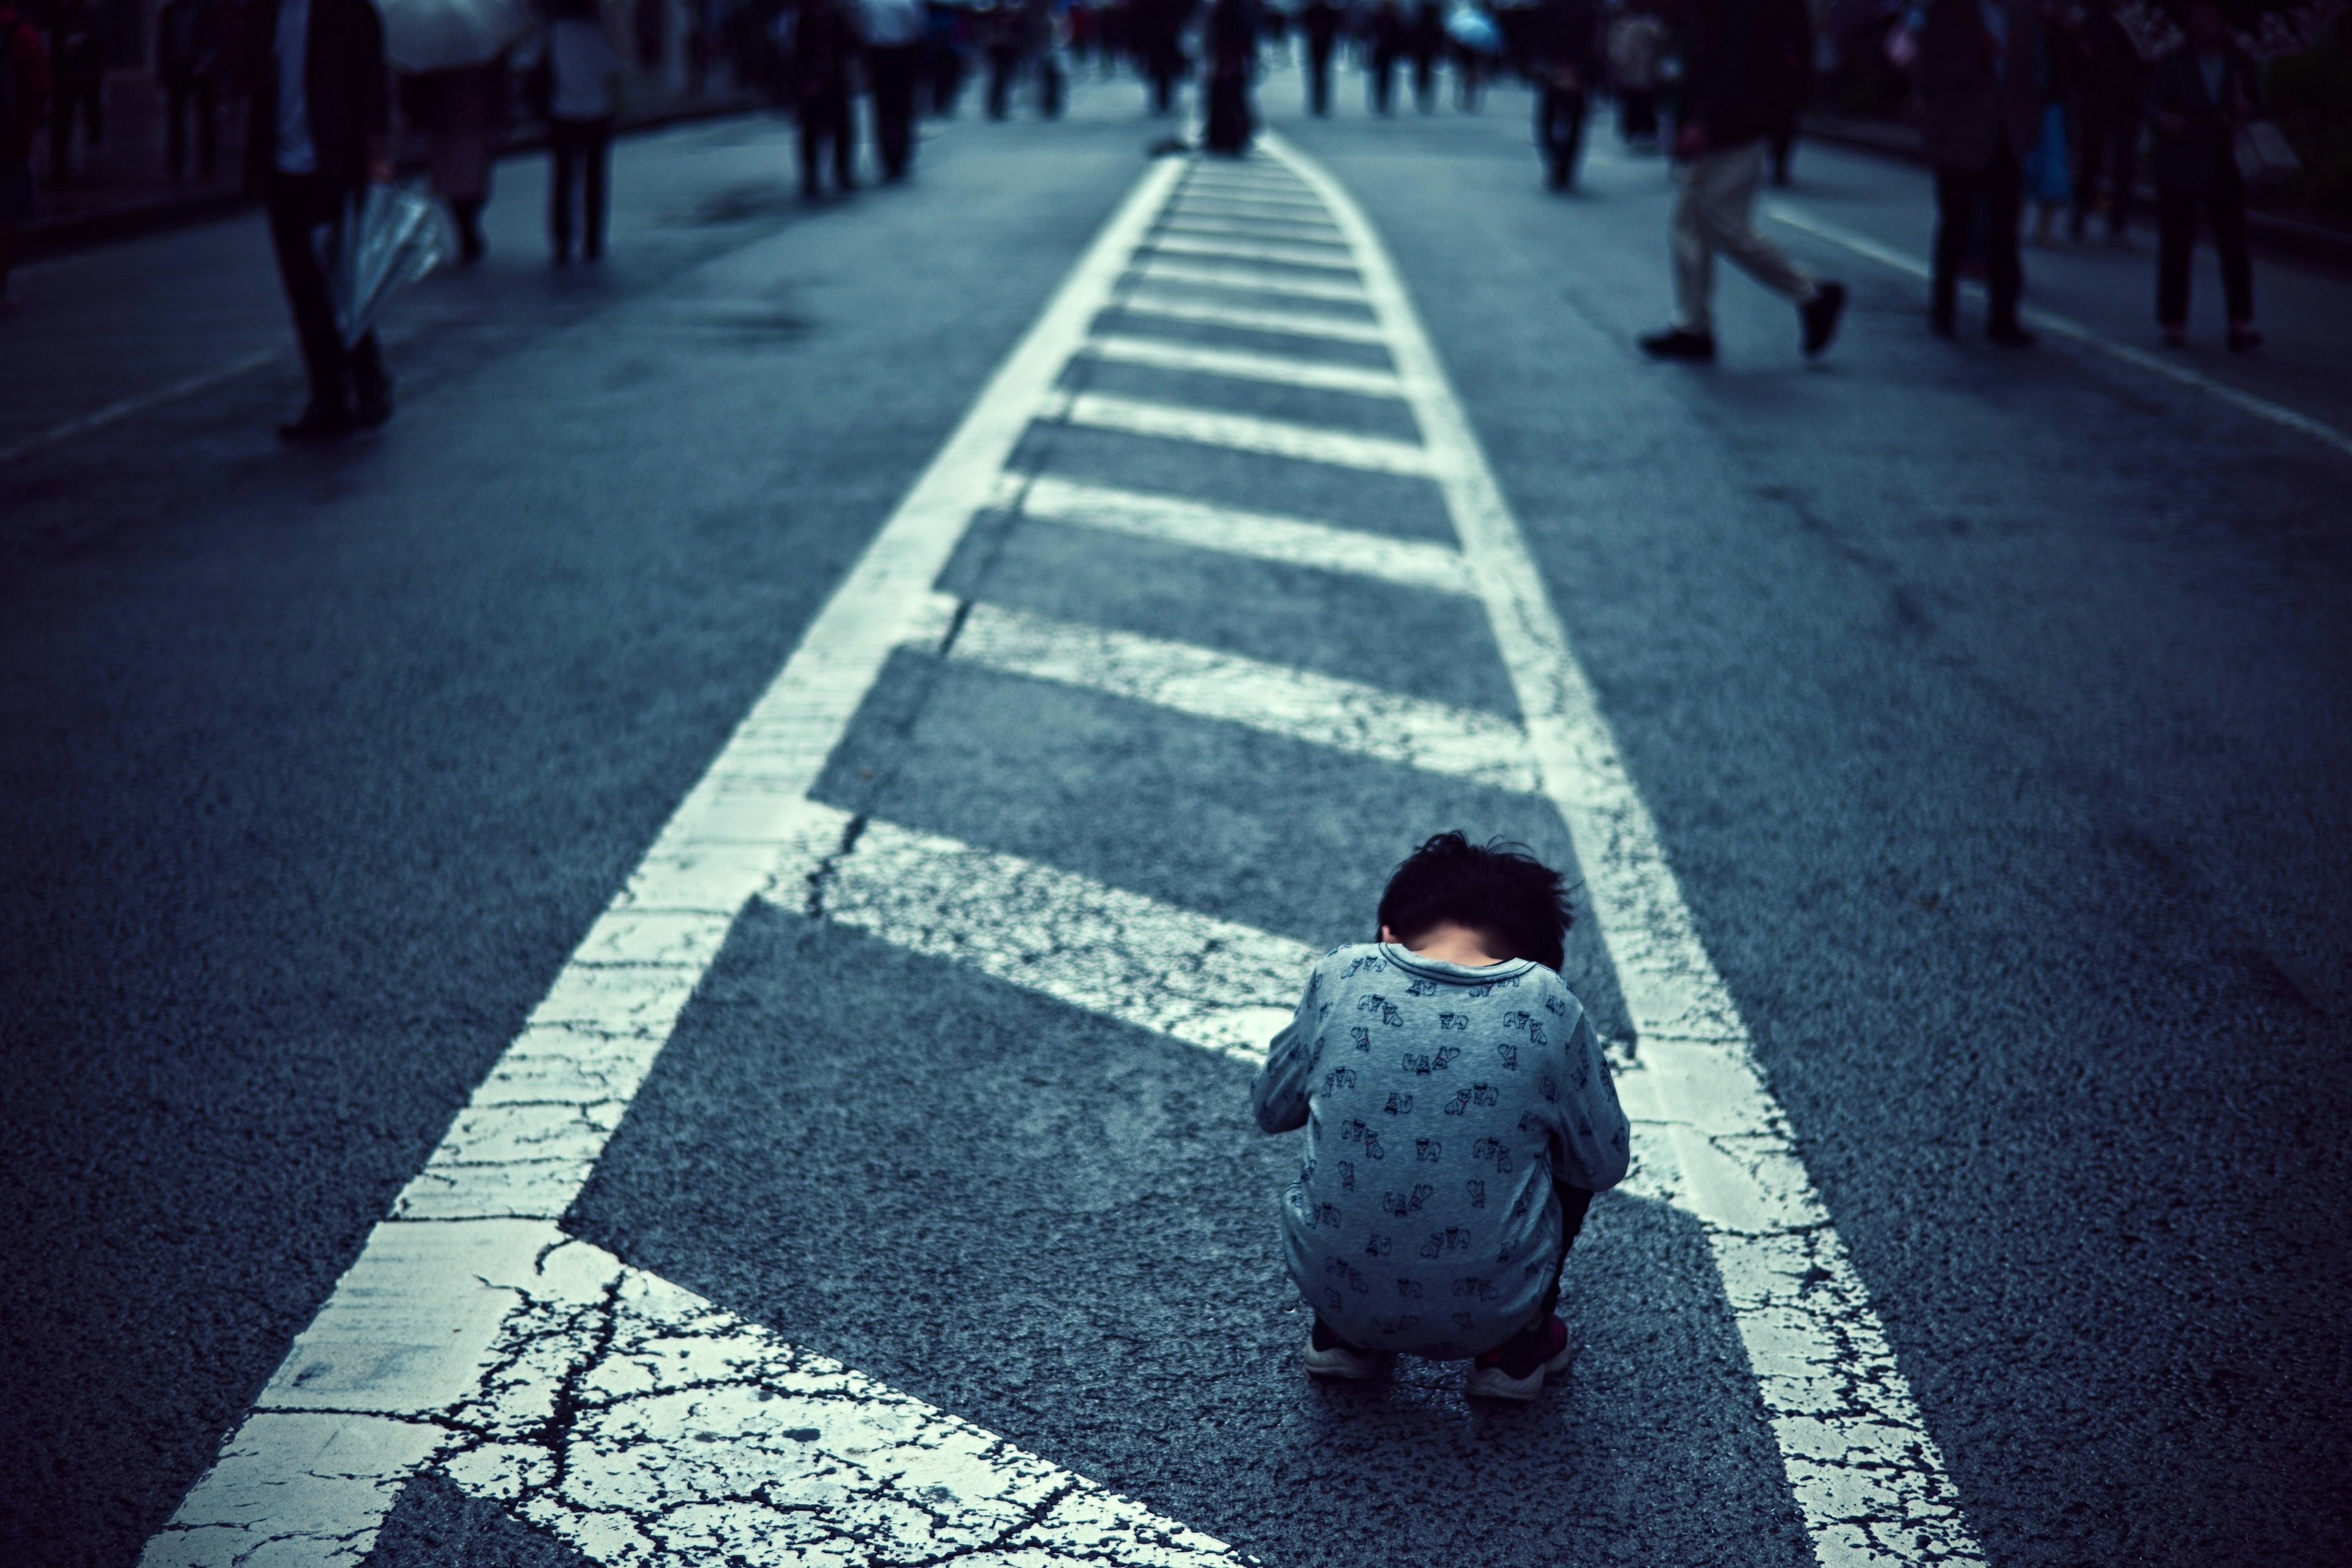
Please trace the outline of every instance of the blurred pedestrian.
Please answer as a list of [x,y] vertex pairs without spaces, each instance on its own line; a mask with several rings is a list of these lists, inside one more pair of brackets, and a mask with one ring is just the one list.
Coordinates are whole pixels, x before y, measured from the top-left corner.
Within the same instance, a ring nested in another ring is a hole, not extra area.
[[1207,152],[1237,158],[1247,152],[1254,131],[1254,114],[1250,95],[1251,80],[1256,66],[1258,17],[1256,0],[1213,0],[1205,21],[1203,41],[1209,68],[1204,137]]
[[57,0],[50,12],[49,53],[51,78],[49,121],[53,182],[63,185],[75,178],[74,129],[79,119],[86,150],[96,151],[105,138],[104,82],[107,41],[105,17],[95,0]]
[[1133,0],[1130,24],[1140,65],[1150,84],[1150,103],[1153,113],[1164,115],[1173,111],[1176,86],[1188,67],[1181,38],[1191,11],[1190,0]]
[[388,148],[389,95],[382,20],[372,0],[254,0],[247,12],[244,79],[251,84],[246,147],[248,179],[266,200],[273,246],[311,385],[310,402],[299,417],[278,431],[289,442],[320,442],[386,422],[393,411],[393,385],[373,329],[346,345],[317,246],[319,230],[341,221],[370,180],[390,181],[394,172]]
[[856,189],[852,74],[860,42],[856,25],[844,7],[845,0],[799,0],[793,33],[792,68],[799,128],[799,155],[803,196],[813,201],[822,195],[820,171],[829,153],[837,194],[846,194]]
[[490,195],[495,151],[508,131],[511,66],[503,51],[488,62],[403,77],[401,97],[412,121],[426,132],[426,163],[434,189],[448,208],[459,235],[459,260],[467,266],[480,262],[487,250],[480,217]]
[[1627,0],[1608,31],[1608,51],[1612,89],[1618,101],[1621,138],[1630,145],[1644,149],[1654,149],[1659,130],[1658,103],[1662,65],[1669,32],[1655,8],[1654,0]]
[[906,178],[916,150],[916,99],[926,49],[927,20],[919,0],[862,0],[874,140],[883,179],[893,183]]
[[2036,341],[2018,320],[2024,282],[2019,243],[2024,158],[2039,139],[2042,120],[2041,29],[2034,0],[1931,0],[1919,40],[1915,80],[1921,97],[1925,153],[1934,170],[1937,209],[1931,285],[1931,327],[1940,336],[1955,335],[1958,277],[1973,236],[1981,241],[1990,300],[1987,338],[1997,344],[2029,347]]
[[215,172],[217,149],[217,94],[223,58],[223,38],[215,0],[166,0],[157,20],[156,76],[165,93],[167,172],[175,183],[184,177],[186,166],[189,121],[194,121],[199,174],[208,179]]
[[1823,353],[1834,336],[1847,295],[1842,283],[1817,279],[1752,227],[1752,205],[1763,175],[1769,135],[1801,89],[1810,23],[1801,0],[1694,0],[1686,14],[1689,24],[1684,95],[1674,146],[1681,190],[1671,223],[1677,316],[1672,330],[1640,339],[1641,348],[1655,358],[1707,363],[1717,356],[1710,313],[1713,259],[1718,250],[1764,285],[1798,306],[1802,352],[1809,357]]
[[33,142],[43,121],[49,87],[47,43],[13,0],[0,0],[0,312],[14,307],[8,289],[16,254],[16,228],[33,216],[35,187],[32,154]]
[[1374,0],[1373,8],[1364,23],[1363,41],[1367,55],[1369,96],[1372,111],[1382,116],[1391,113],[1396,69],[1407,47],[1408,25],[1398,0]]
[[2158,63],[2147,89],[2147,115],[2154,130],[2159,243],[2158,318],[2166,342],[2176,347],[2185,342],[2193,249],[2200,208],[2210,225],[2222,275],[2228,320],[2227,344],[2232,352],[2249,353],[2263,342],[2255,320],[2245,212],[2245,186],[2235,159],[2236,131],[2263,114],[2258,73],[2251,58],[2232,39],[2227,16],[2212,0],[2196,0],[2188,14],[2185,41]]
[[989,71],[985,98],[985,111],[990,119],[1002,121],[1009,116],[1013,94],[1018,82],[1026,37],[1026,26],[1020,0],[999,0],[981,15],[980,24]]
[[1804,16],[1805,26],[1800,62],[1796,68],[1793,89],[1786,94],[1780,117],[1772,129],[1769,140],[1769,163],[1772,184],[1784,189],[1791,184],[1793,153],[1800,128],[1800,117],[1813,90],[1813,34],[1810,8]]
[[953,118],[959,107],[966,68],[970,11],[965,5],[946,4],[943,0],[924,0],[928,21],[930,112],[944,118]]
[[2053,243],[2057,216],[2070,203],[2073,194],[2070,123],[2067,106],[2072,96],[2071,70],[2072,54],[2061,31],[2045,21],[2041,62],[2041,102],[2039,132],[2022,170],[2025,197],[2035,205],[2034,243],[2045,247]]
[[2126,244],[2143,120],[2145,68],[2133,39],[2114,15],[2111,0],[2084,0],[2070,29],[2071,125],[2074,133],[2072,237],[2084,239],[2090,214],[2104,195],[2107,237],[2111,244]]
[[552,0],[552,16],[545,37],[542,66],[551,164],[549,220],[551,260],[559,267],[569,263],[574,241],[573,195],[578,188],[583,210],[578,239],[584,260],[594,263],[604,255],[608,223],[610,149],[618,110],[624,65],[608,21],[596,0]]
[[1034,74],[1039,111],[1046,119],[1057,119],[1063,110],[1066,77],[1064,45],[1064,20],[1055,0],[1022,0],[1023,58]]
[[1345,8],[1334,0],[1308,0],[1300,16],[1306,41],[1305,58],[1310,113],[1327,117],[1329,111],[1330,68],[1333,52],[1346,16]]
[[1436,109],[1436,68],[1444,53],[1447,40],[1443,0],[1417,0],[1409,25],[1409,47],[1412,62],[1413,89],[1417,108],[1425,114]]
[[1540,0],[1534,16],[1529,53],[1536,88],[1535,138],[1545,163],[1548,185],[1555,190],[1570,188],[1575,178],[1588,112],[1588,94],[1595,79],[1599,62],[1599,11],[1595,0]]

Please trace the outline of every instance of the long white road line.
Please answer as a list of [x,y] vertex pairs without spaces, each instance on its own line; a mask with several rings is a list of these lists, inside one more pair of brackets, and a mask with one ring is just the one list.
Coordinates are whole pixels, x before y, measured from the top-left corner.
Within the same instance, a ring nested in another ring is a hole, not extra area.
[[[406,1477],[430,1464],[604,1563],[955,1559],[1229,1567],[1227,1549],[575,1241],[557,1229],[747,900],[754,895],[1221,1054],[1253,1061],[1286,1016],[1310,949],[1051,868],[815,804],[807,795],[895,648],[928,645],[955,659],[1549,795],[1569,826],[1639,1037],[1620,1085],[1637,1122],[1637,1192],[1680,1205],[1705,1226],[1817,1558],[1829,1566],[1981,1561],[1877,1320],[1799,1159],[1531,558],[1383,248],[1354,205],[1322,172],[1270,138],[1272,155],[1218,183],[1312,194],[1345,234],[1385,343],[1424,441],[1407,444],[1201,409],[1054,391],[1166,206],[1184,165],[1160,163],[1139,185],[881,531],[563,971],[143,1561],[152,1565],[356,1563]],[[975,513],[1003,505],[1024,515],[1479,596],[1514,679],[1526,726],[1200,648],[942,598],[931,587]],[[1462,550],[1004,470],[1038,412],[1306,458],[1428,474],[1442,487]]]
[[[2309,437],[2342,454],[2352,457],[2352,434],[2285,406],[2204,374],[2185,364],[2144,349],[2118,342],[2070,317],[2028,305],[2020,312],[2032,327],[2095,349],[2132,366],[2217,397],[2246,413]],[[1831,242],[1890,268],[1925,280],[1932,275],[1928,262],[1837,226],[1815,218],[1785,203],[1771,203],[1764,210],[1770,219]]]
[[1018,493],[1019,508],[1026,517],[1325,571],[1367,576],[1412,588],[1464,595],[1475,592],[1459,552],[1433,542],[1375,535],[1276,514],[1250,511],[1041,476]]
[[1642,1190],[1668,1197],[1704,1223],[1798,1506],[1823,1566],[1980,1561],[1941,1458],[1753,1056],[1744,1021],[1701,941],[1669,861],[1517,523],[1383,245],[1349,195],[1318,168],[1269,135],[1268,149],[1317,191],[1349,234],[1438,471],[1459,539],[1514,682],[1543,782],[1575,841],[1588,892],[1638,1034],[1639,1060],[1620,1085],[1641,1137]]
[[[1171,162],[1147,174],[815,619],[790,660],[681,805],[398,1206],[376,1229],[205,1476],[146,1549],[143,1564],[282,1568],[362,1562],[407,1476],[443,1455],[466,1461],[450,1473],[493,1496],[519,1496],[528,1468],[519,1457],[485,1473],[469,1462],[494,1423],[474,1419],[488,1373],[530,1361],[516,1345],[515,1310],[548,1287],[555,1229],[740,909],[785,863],[814,862],[840,842],[836,818],[805,795],[892,652],[928,626],[936,608],[930,586],[1145,233],[1183,169]],[[712,1542],[661,1537],[662,1505],[696,1499],[703,1522],[743,1507],[730,1478],[700,1478],[685,1460],[690,1429],[666,1419],[580,1433],[541,1426],[532,1438],[555,1472],[575,1455],[610,1475],[635,1465],[658,1485],[634,1510],[604,1497],[575,1508],[559,1492],[533,1491],[532,1517],[596,1562],[653,1564],[723,1561]],[[1008,1496],[917,1420],[898,1449],[845,1441],[836,1464],[775,1476],[763,1495],[817,1521],[854,1531],[861,1510],[887,1506],[883,1482],[944,1496],[997,1506]],[[1233,1564],[1217,1544],[1021,1457],[1087,1504],[1088,1523],[1061,1548],[1040,1540],[1030,1561]],[[582,1342],[579,1317],[559,1312],[545,1354],[560,1360]],[[774,1552],[742,1561],[805,1561],[782,1535]],[[701,1332],[698,1308],[676,1330]]]
[[1496,787],[1532,793],[1537,784],[1518,727],[1507,719],[1403,695],[1314,672],[1280,667],[1220,651],[1110,629],[1076,626],[983,603],[971,608],[951,647],[950,658],[1008,673],[1077,687],[1404,766],[1456,776]]

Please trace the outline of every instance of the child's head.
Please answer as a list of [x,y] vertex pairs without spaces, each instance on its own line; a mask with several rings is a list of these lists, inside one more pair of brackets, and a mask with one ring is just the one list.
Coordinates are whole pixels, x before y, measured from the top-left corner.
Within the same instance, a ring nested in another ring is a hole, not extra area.
[[1498,839],[1480,847],[1456,829],[1429,837],[1393,871],[1380,902],[1377,921],[1408,947],[1443,923],[1450,923],[1478,931],[1496,955],[1528,959],[1558,972],[1564,963],[1564,937],[1572,919],[1560,875],[1540,862],[1522,846]]

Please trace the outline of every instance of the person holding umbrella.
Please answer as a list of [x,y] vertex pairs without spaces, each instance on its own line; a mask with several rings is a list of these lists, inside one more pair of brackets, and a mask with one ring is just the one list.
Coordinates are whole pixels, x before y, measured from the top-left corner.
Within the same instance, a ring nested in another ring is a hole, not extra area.
[[340,222],[371,179],[389,182],[393,172],[388,150],[389,99],[383,23],[372,0],[255,0],[248,13],[245,79],[252,83],[247,147],[247,183],[266,202],[273,247],[311,386],[308,407],[278,433],[289,442],[320,442],[383,424],[393,413],[393,386],[373,330],[346,345],[317,246],[318,231]]

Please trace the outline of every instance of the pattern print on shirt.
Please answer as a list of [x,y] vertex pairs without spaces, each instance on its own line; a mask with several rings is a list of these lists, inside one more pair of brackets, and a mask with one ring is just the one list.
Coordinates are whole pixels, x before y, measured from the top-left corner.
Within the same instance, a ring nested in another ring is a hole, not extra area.
[[1442,1160],[1443,1143],[1437,1139],[1421,1138],[1415,1140],[1415,1153],[1417,1162],[1435,1163]]
[[1383,1258],[1389,1256],[1392,1250],[1392,1242],[1390,1237],[1376,1234],[1368,1238],[1364,1253],[1369,1256]]
[[1427,1076],[1435,1071],[1447,1069],[1463,1053],[1459,1047],[1446,1046],[1432,1053],[1405,1053],[1402,1059],[1403,1068],[1419,1076]]
[[1366,1158],[1376,1161],[1384,1159],[1379,1133],[1360,1120],[1352,1120],[1343,1124],[1340,1135],[1342,1142],[1360,1144]]
[[1414,978],[1407,987],[1407,994],[1418,997],[1429,997],[1438,994],[1438,985],[1433,982],[1425,978]]
[[1498,1138],[1481,1138],[1474,1144],[1471,1152],[1474,1161],[1481,1163],[1493,1163],[1497,1174],[1508,1174],[1512,1167],[1512,1157],[1509,1146]]
[[1415,1098],[1412,1094],[1391,1093],[1383,1108],[1384,1113],[1391,1115],[1406,1115],[1411,1113]]
[[1438,1015],[1438,1025],[1441,1030],[1466,1031],[1468,1022],[1466,1015],[1444,1012]]
[[1360,1052],[1369,1052],[1370,1046],[1369,1029],[1361,1025],[1350,1028],[1349,1034],[1357,1050]]
[[1369,994],[1359,1000],[1357,1011],[1366,1013],[1377,1013],[1385,1025],[1396,1027],[1404,1026],[1401,1010],[1384,996],[1378,994]]
[[1483,1209],[1486,1205],[1486,1185],[1483,1180],[1472,1179],[1465,1182],[1465,1188],[1471,1208]]
[[1434,1187],[1425,1184],[1416,1184],[1409,1194],[1391,1192],[1384,1195],[1382,1207],[1388,1214],[1402,1217],[1420,1209],[1434,1193]]
[[[1361,972],[1379,969],[1384,966],[1386,961],[1381,954],[1375,952],[1360,956],[1351,962],[1340,978],[1351,978]],[[1345,949],[1334,949],[1332,956]]]
[[1328,1095],[1339,1089],[1356,1087],[1357,1079],[1356,1073],[1350,1068],[1343,1067],[1334,1068],[1325,1075],[1323,1082],[1324,1092]]
[[1466,1298],[1484,1301],[1495,1300],[1501,1293],[1490,1277],[1465,1277],[1454,1281],[1451,1294],[1457,1298]]
[[1469,1251],[1471,1245],[1469,1231],[1461,1227],[1448,1227],[1442,1231],[1433,1233],[1425,1241],[1421,1249],[1421,1256],[1426,1258],[1437,1258],[1446,1253]]
[[1338,1163],[1342,1191],[1352,1192],[1355,1187],[1355,1167],[1352,1162],[1342,1161]]
[[1402,1299],[1413,1300],[1422,1298],[1423,1291],[1422,1284],[1418,1281],[1408,1278],[1397,1278],[1394,1282],[1398,1296]]
[[1449,1115],[1463,1115],[1471,1105],[1494,1106],[1498,1103],[1498,1094],[1494,1087],[1486,1083],[1475,1083],[1457,1092],[1444,1107],[1444,1113]]

